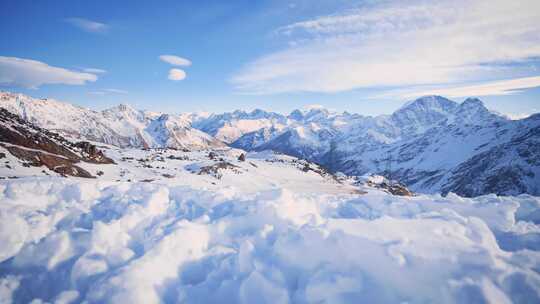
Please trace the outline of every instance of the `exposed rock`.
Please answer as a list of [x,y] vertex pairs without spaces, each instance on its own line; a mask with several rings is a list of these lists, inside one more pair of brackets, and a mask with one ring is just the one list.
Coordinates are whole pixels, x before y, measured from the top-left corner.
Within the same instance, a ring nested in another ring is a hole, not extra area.
[[3,146],[13,155],[19,159],[27,161],[30,166],[45,166],[51,170],[56,172],[64,176],[68,175],[80,177],[90,178],[94,177],[89,172],[75,165],[74,164],[78,161],[47,153],[36,150],[30,150],[15,146]]
[[212,176],[218,179],[221,179],[222,175],[223,174],[219,171],[226,170],[233,170],[231,171],[238,174],[241,173],[237,168],[239,168],[239,167],[225,161],[221,161],[223,162],[219,162],[212,165],[201,167],[198,173],[198,175],[202,175],[204,174]]
[[166,158],[173,160],[188,160],[190,159],[186,156],[180,156],[170,155]]
[[83,152],[84,159],[85,161],[94,163],[107,164],[113,164],[114,162],[113,160],[105,156],[103,152],[100,150],[94,145],[86,141],[80,141],[82,142],[75,143],[73,146],[81,149],[82,154]]
[[379,185],[379,188],[387,190],[390,193],[394,195],[403,196],[414,196],[413,192],[412,192],[403,185],[402,185],[398,183],[392,183],[386,184],[388,183],[383,183]]
[[414,193],[412,192],[403,185],[395,181],[390,181],[382,176],[373,175],[369,176],[365,176],[361,177],[359,183],[371,187],[375,188],[380,189],[393,195],[404,196],[414,196]]
[[0,109],[0,145],[6,149],[9,153],[23,161],[25,166],[45,166],[49,169],[63,175],[68,175],[88,178],[93,177],[89,172],[75,165],[77,162],[84,161],[95,163],[114,163],[110,159],[104,156],[95,146],[88,143],[84,143],[73,144],[61,136],[55,133],[38,127],[9,112],[4,109]]
[[242,153],[238,158],[239,161],[244,162],[246,159],[246,157],[244,153]]

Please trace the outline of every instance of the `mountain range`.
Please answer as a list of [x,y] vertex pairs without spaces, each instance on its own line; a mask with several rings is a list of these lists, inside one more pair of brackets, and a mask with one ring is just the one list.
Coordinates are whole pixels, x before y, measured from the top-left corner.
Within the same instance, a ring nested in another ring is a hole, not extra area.
[[123,104],[101,111],[96,111],[84,108],[50,99],[36,99],[20,94],[1,92],[0,97],[0,106],[28,121],[40,127],[45,128],[71,138],[95,141],[122,147],[152,148],[167,147],[181,149],[195,149],[226,146],[223,142],[217,140],[205,133],[191,127],[191,123],[186,115],[175,115],[137,110],[128,105]]
[[1,92],[0,106],[38,126],[59,133],[68,138],[105,143],[121,147],[144,148],[207,149],[230,146],[250,151],[272,150],[316,162],[333,172],[341,172],[348,175],[380,174],[405,184],[414,191],[432,193],[454,192],[463,196],[475,196],[490,193],[509,195],[524,193],[540,195],[540,113],[521,120],[514,120],[486,108],[482,101],[476,98],[469,98],[459,103],[440,96],[426,96],[409,102],[390,115],[367,116],[345,112],[339,113],[320,107],[295,110],[288,115],[257,109],[250,112],[239,111],[218,114],[196,113],[169,114],[137,110],[127,105],[121,105],[102,111],[95,111],[49,99],[36,99],[20,94]]

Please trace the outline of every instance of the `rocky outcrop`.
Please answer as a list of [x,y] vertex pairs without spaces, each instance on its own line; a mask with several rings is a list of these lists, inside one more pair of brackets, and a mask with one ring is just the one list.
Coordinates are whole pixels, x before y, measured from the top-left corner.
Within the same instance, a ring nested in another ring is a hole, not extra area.
[[110,164],[115,162],[110,158],[104,155],[105,154],[94,145],[88,142],[84,141],[81,142],[75,143],[73,146],[80,149],[85,161],[88,162],[106,164]]
[[244,162],[246,159],[246,157],[244,153],[241,153],[238,158],[239,161]]
[[385,178],[382,176],[372,175],[370,176],[364,176],[359,178],[358,184],[382,190],[393,195],[402,196],[414,196],[413,192],[403,185],[397,182],[392,180],[392,181]]
[[230,170],[236,174],[240,174],[241,172],[239,169],[239,167],[228,162],[224,161],[221,161],[214,164],[206,166],[201,167],[198,173],[198,175],[209,175],[214,177],[217,179],[221,179],[223,175],[220,171],[226,170]]
[[25,161],[27,166],[37,166],[35,167],[45,166],[49,169],[64,176],[66,175],[88,178],[94,177],[87,171],[75,165],[78,161],[51,154],[46,153],[42,151],[25,149],[18,146],[6,146],[2,143],[0,143],[3,146],[14,156],[21,160]]
[[87,178],[94,177],[88,172],[75,164],[81,161],[100,164],[107,164],[114,163],[111,159],[107,157],[94,145],[88,142],[72,143],[56,133],[38,127],[28,122],[4,109],[0,109],[0,145],[11,154],[22,161],[25,166],[44,166],[53,171],[65,176],[67,175]]
[[387,183],[385,182],[380,184],[376,185],[377,188],[382,189],[389,193],[393,195],[402,196],[411,196],[415,195],[408,189],[403,185],[398,183]]

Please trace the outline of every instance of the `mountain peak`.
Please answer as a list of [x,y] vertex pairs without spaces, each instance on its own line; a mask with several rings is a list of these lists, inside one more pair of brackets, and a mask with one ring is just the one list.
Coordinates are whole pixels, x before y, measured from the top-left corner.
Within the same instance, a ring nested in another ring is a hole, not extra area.
[[460,104],[441,96],[433,95],[428,96],[424,96],[408,102],[405,104],[392,115],[397,118],[403,116],[403,118],[408,117],[408,120],[414,116],[421,118],[426,115],[430,113],[436,113],[439,115],[447,115],[453,112]]
[[253,110],[247,115],[252,119],[254,119],[267,118],[273,115],[271,114],[273,113],[264,110],[262,109],[257,108]]
[[128,104],[123,103],[106,109],[102,111],[102,113],[110,115],[110,114],[123,116],[127,114],[138,113],[142,112],[134,108]]
[[[238,109],[234,111],[231,114],[236,116],[245,115],[247,114],[247,112],[243,110]],[[223,114],[228,114],[226,113],[225,113]]]
[[261,109],[257,108],[249,112],[250,111],[240,110],[236,110],[232,112],[229,112],[215,115],[215,118],[222,120],[223,119],[256,119],[269,118],[276,115],[274,114],[276,113],[266,111],[266,110]]
[[489,112],[489,111],[481,100],[477,98],[467,98],[466,100],[462,102],[459,106],[459,111],[464,112],[462,111],[472,112],[470,111],[477,112]]
[[484,103],[478,98],[474,97],[468,97],[461,105],[461,106],[476,107],[485,107]]
[[253,109],[251,112],[252,115],[259,115],[263,113],[266,113],[266,111],[259,108],[255,108],[257,109]]
[[476,98],[468,98],[460,104],[456,112],[456,119],[463,121],[466,121],[471,124],[485,123],[487,121],[491,121],[493,120],[498,121],[507,119],[505,116],[489,110],[480,99]]
[[162,114],[156,119],[160,121],[165,121],[170,119],[170,114],[163,113],[165,114]]
[[128,104],[123,103],[121,104],[120,104],[115,107],[118,111],[125,112],[131,112],[138,111],[132,107]]
[[433,96],[424,96],[407,103],[391,115],[391,119],[395,125],[407,134],[417,134],[424,131],[438,123],[445,120],[454,113],[459,104],[441,96],[431,95]]
[[403,105],[398,111],[404,110],[423,109],[423,110],[436,109],[445,111],[445,112],[454,108],[457,106],[457,103],[444,97],[437,95],[426,95],[428,96],[423,96],[416,99],[408,102]]
[[293,111],[288,115],[288,118],[298,121],[301,121],[304,117],[304,113],[298,109],[297,109]]

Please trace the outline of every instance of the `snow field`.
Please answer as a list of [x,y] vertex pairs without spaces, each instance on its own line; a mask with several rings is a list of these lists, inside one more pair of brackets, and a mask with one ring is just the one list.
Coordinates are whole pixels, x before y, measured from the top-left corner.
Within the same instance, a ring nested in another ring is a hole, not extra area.
[[484,196],[469,200],[451,194],[445,198],[438,196],[398,197],[370,189],[366,195],[343,194],[296,193],[282,187],[250,192],[232,186],[212,191],[165,184],[82,181],[53,178],[4,181],[0,185],[0,303],[26,303],[33,300],[54,303],[177,303],[295,303],[422,302],[453,303],[457,302],[528,303],[540,301],[539,250],[540,199],[530,196],[508,197]]

